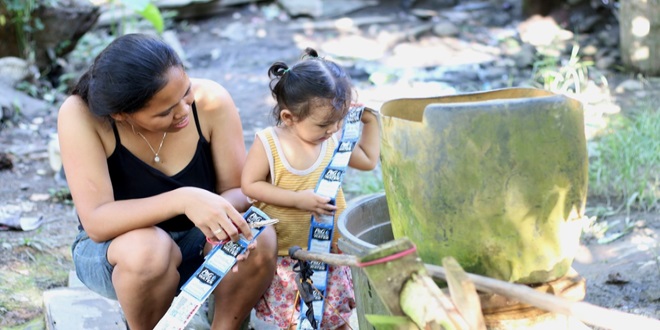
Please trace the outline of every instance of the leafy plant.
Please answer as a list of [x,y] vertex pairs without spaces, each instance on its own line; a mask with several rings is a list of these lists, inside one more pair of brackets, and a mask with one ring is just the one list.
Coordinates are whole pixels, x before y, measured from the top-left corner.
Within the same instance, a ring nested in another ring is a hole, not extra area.
[[348,174],[347,172],[347,177],[342,186],[343,191],[346,195],[346,200],[365,195],[384,191],[384,186],[382,180],[382,176],[380,170],[379,166],[375,171],[361,171],[350,169]]
[[646,210],[660,209],[660,129],[660,111],[650,106],[628,117],[621,117],[610,127],[608,132],[598,140],[593,154],[590,160],[590,194],[607,198],[611,197],[620,202],[622,207]]
[[68,205],[72,205],[72,197],[69,189],[65,187],[66,188],[53,189],[49,189],[49,195],[50,195],[53,202],[66,204]]
[[33,18],[32,14],[39,6],[39,2],[36,0],[0,0],[0,4],[6,9],[7,16],[0,14],[0,27],[10,24],[14,26],[20,52],[23,54],[23,58],[29,58],[32,51],[31,36],[35,31],[42,30],[44,26],[39,18]]
[[[34,12],[43,4],[50,5],[55,5],[55,0],[0,0],[0,8],[6,9],[0,12],[0,29],[9,24],[13,24],[20,51],[26,59],[30,57],[34,51],[32,43],[32,34],[37,31],[45,29],[39,17],[33,17]],[[110,0],[110,3],[117,3],[137,13],[152,24],[159,33],[162,33],[164,29],[164,21],[160,11],[156,5],[150,0]],[[66,47],[65,43],[59,47]]]
[[151,2],[151,0],[114,0],[110,2],[114,2],[119,3],[125,7],[137,13],[152,24],[155,29],[160,33],[162,33],[164,29],[164,20],[158,7]]
[[579,45],[574,45],[569,59],[563,63],[560,57],[544,56],[534,63],[533,68],[533,80],[544,89],[560,94],[580,94],[589,81],[588,68],[594,65],[592,61],[583,61],[578,54],[579,52]]

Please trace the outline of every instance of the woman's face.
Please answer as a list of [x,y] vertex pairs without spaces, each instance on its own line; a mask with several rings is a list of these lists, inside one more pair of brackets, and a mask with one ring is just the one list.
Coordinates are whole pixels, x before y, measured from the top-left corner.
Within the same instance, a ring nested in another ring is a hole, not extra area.
[[189,116],[194,97],[190,80],[184,70],[179,67],[172,67],[167,71],[166,76],[167,82],[164,88],[154,95],[144,108],[130,115],[131,120],[134,125],[139,126],[148,131],[169,132],[174,132],[185,128],[189,123]]

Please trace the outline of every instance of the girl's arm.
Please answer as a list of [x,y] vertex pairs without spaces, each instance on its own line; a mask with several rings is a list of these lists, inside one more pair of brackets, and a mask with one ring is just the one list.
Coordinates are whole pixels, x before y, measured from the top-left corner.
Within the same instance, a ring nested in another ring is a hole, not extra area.
[[374,169],[378,163],[380,156],[380,132],[378,118],[372,111],[368,111],[366,108],[363,112],[361,120],[364,125],[362,131],[360,138],[351,155],[349,162],[349,166],[356,169],[365,171]]
[[269,204],[278,206],[296,208],[318,214],[326,214],[330,215],[337,208],[333,205],[329,204],[330,198],[315,194],[312,189],[303,191],[291,191],[276,186],[268,182],[270,172],[270,168],[265,147],[258,137],[249,150],[241,181],[241,186],[243,193],[252,199]]

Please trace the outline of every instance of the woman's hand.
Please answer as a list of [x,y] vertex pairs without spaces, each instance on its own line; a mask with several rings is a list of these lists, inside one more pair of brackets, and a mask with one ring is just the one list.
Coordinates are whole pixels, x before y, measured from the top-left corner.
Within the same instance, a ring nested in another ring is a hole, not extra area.
[[190,187],[186,187],[181,189],[184,194],[182,200],[185,215],[203,232],[206,237],[211,238],[215,237],[219,240],[229,239],[233,241],[237,241],[241,232],[247,240],[253,240],[252,233],[247,223],[242,216],[232,205],[229,201],[218,195],[202,189]]
[[251,250],[254,250],[257,246],[257,241],[255,238],[247,247],[247,249],[236,257],[237,262],[236,263],[232,268],[232,272],[237,272],[239,267],[239,263],[246,260],[249,256]]

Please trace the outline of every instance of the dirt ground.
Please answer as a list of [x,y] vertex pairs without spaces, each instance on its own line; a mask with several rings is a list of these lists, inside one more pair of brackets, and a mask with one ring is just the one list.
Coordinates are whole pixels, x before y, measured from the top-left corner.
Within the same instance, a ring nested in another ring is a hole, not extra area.
[[[77,222],[72,205],[64,202],[58,193],[65,187],[50,167],[48,153],[49,136],[56,132],[57,103],[50,112],[38,118],[25,118],[0,126],[0,151],[10,152],[14,167],[9,170],[0,170],[0,205],[6,210],[21,212],[24,217],[43,217],[44,221],[35,231],[0,231],[0,297],[8,297],[0,302],[0,328],[22,327],[31,320],[42,317],[41,293],[49,288],[65,286],[71,265],[69,247],[75,235]],[[254,132],[270,124],[268,115],[272,105],[268,85],[267,68],[275,61],[293,62],[300,56],[302,48],[309,46],[322,50],[324,44],[338,37],[338,31],[326,30],[309,33],[300,28],[291,28],[291,22],[274,20],[266,22],[260,12],[249,6],[242,6],[209,18],[176,23],[176,31],[190,66],[188,72],[191,77],[208,78],[219,82],[229,90],[240,111],[247,146],[251,145]],[[599,306],[660,319],[660,245],[657,240],[660,233],[660,214],[653,212],[620,213],[599,218],[595,225],[605,223],[610,224],[609,234],[625,231],[625,236],[603,245],[590,233],[585,234],[573,266],[587,280],[587,293],[585,301]],[[385,1],[383,5],[351,15],[401,15],[397,1]],[[367,95],[372,99],[360,101],[376,104],[383,100],[371,95],[375,87],[369,84],[364,75],[356,74],[354,78],[360,95]],[[618,102],[631,104],[638,94],[618,95]],[[232,31],[238,21],[244,29],[235,31],[235,37],[217,31]],[[592,210],[604,205],[588,200],[588,207]],[[246,33],[264,36],[259,38],[242,38]],[[386,98],[401,97],[388,92]]]

